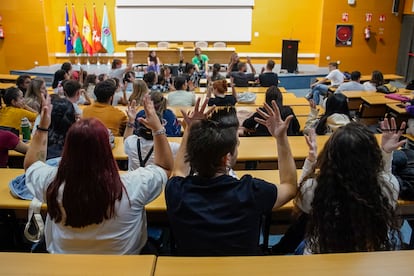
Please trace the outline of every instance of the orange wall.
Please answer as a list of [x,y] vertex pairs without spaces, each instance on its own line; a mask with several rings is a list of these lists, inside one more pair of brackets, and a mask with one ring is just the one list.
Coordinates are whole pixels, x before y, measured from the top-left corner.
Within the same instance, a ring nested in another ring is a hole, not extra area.
[[412,10],[414,4],[414,0],[405,0],[405,2],[403,12],[405,14],[414,14],[414,12]]
[[[332,61],[341,60],[341,70],[346,71],[360,70],[363,74],[368,74],[377,69],[387,73],[394,73],[396,66],[401,26],[402,15],[396,16],[391,13],[393,0],[357,0],[355,6],[349,6],[346,1],[337,1],[325,0],[323,5],[322,32],[320,54],[320,66],[326,66],[328,62],[326,57],[330,56]],[[354,26],[353,38],[353,43],[351,47],[336,47],[335,42],[336,24],[350,24]],[[371,39],[367,42],[364,38],[364,29],[367,25],[371,25]],[[343,12],[349,12],[349,22],[343,23],[341,17]],[[373,13],[372,22],[368,23],[364,19],[367,12]],[[379,20],[379,16],[383,14],[386,16],[386,21],[382,23]],[[384,28],[382,37],[384,41],[380,42],[380,28]]]
[[[324,58],[328,55],[334,60],[341,60],[342,64],[341,68],[345,70],[353,70],[355,66],[364,73],[368,73],[375,69],[379,69],[385,72],[394,72],[400,31],[401,17],[397,17],[391,14],[392,0],[357,0],[356,6],[350,7],[345,0],[300,0],[290,1],[256,0],[253,12],[253,23],[252,30],[259,33],[259,37],[252,37],[251,43],[229,43],[228,47],[235,47],[238,52],[257,53],[281,53],[281,40],[291,38],[300,40],[299,53],[314,53],[317,57],[313,59],[299,59],[300,64],[308,63],[325,66],[328,61]],[[0,69],[1,73],[14,69],[25,69],[32,68],[36,59],[40,65],[49,65],[63,61],[55,58],[55,53],[61,53],[65,52],[64,39],[64,33],[58,31],[58,26],[64,26],[64,8],[67,0],[15,0],[2,2],[0,9],[0,14],[3,18],[3,24],[7,38],[0,41]],[[341,23],[341,12],[348,12],[350,19],[348,23],[354,25],[354,39],[353,46],[344,48],[335,47],[335,25]],[[114,38],[116,52],[124,52],[126,48],[134,45],[134,43],[116,43],[114,6],[116,0],[96,0],[96,9],[100,23],[102,19],[103,2],[107,5],[110,23]],[[374,16],[371,24],[373,32],[377,32],[381,24],[384,28],[384,43],[378,42],[378,36],[367,43],[363,38],[363,29],[366,25],[364,16],[367,11],[372,12]],[[88,10],[90,19],[92,19],[92,1],[72,0],[68,5],[75,4],[78,25],[82,26],[83,12],[85,5]],[[381,12],[388,17],[385,23],[378,23],[378,16]],[[263,63],[263,59],[254,59],[253,61]],[[171,20],[179,28],[178,21]],[[165,27],[163,22],[156,26]],[[406,9],[407,4],[400,9]],[[132,27],[139,27],[137,23]],[[69,10],[71,15],[71,6]]]
[[0,15],[2,19],[1,23],[4,29],[5,38],[0,40],[0,73],[8,73],[13,69],[24,69],[33,68],[36,60],[40,64],[48,64],[48,51],[47,51],[45,26],[44,22],[43,1],[35,0],[14,0],[12,1],[2,0],[0,6]]

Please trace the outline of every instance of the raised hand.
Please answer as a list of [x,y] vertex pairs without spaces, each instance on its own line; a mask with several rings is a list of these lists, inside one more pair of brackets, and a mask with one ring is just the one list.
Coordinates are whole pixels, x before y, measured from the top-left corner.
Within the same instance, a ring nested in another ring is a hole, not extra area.
[[264,105],[266,112],[258,108],[257,111],[263,119],[257,118],[256,116],[255,121],[267,127],[268,130],[271,135],[276,138],[280,138],[287,135],[287,130],[289,126],[290,122],[293,117],[292,115],[288,116],[284,121],[281,118],[280,112],[278,107],[275,101],[273,99],[271,108],[266,102]]
[[314,128],[310,128],[312,129],[309,129],[308,134],[305,135],[305,139],[307,144],[309,148],[309,152],[308,159],[313,162],[314,161],[316,160],[317,156],[317,146],[316,137],[316,133]]
[[402,122],[400,128],[397,128],[396,121],[395,123],[395,118],[391,118],[390,120],[385,118],[381,123],[382,137],[381,145],[383,150],[388,153],[392,152],[400,147],[405,144],[406,140],[398,141],[401,136],[404,130],[405,130],[406,122]]
[[157,131],[161,129],[162,129],[162,125],[160,119],[157,114],[155,110],[154,105],[150,97],[148,94],[144,96],[143,100],[143,104],[146,117],[147,118],[142,118],[142,117],[138,119],[141,124],[142,122],[145,126],[153,131]]
[[48,129],[50,125],[51,121],[51,113],[53,106],[52,107],[51,100],[49,94],[45,94],[47,95],[42,95],[43,99],[42,104],[42,110],[41,108],[39,127],[44,129]]
[[214,111],[215,107],[207,108],[207,106],[209,99],[210,98],[206,97],[200,108],[200,106],[201,98],[197,98],[194,110],[190,111],[187,113],[183,110],[181,110],[184,120],[187,126],[191,126],[192,123],[197,120],[201,120],[206,118]]
[[138,113],[136,109],[136,100],[133,100],[128,106],[126,111],[127,117],[128,115],[129,122],[133,123],[135,120],[137,113]]

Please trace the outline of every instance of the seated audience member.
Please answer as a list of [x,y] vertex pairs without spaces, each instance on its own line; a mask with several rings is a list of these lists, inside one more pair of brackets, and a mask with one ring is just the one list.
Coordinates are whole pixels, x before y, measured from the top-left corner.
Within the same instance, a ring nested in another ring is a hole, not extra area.
[[119,80],[116,78],[115,78],[108,79],[112,81],[113,81],[116,87],[116,90],[113,97],[112,104],[114,106],[120,105],[124,105],[124,106],[128,105],[128,99],[132,93],[133,92],[128,92],[128,93],[124,90],[120,84]]
[[37,112],[40,113],[43,99],[44,97],[48,93],[47,90],[45,80],[42,78],[37,77],[31,81],[24,96],[24,100],[26,105],[30,107]]
[[230,60],[227,69],[228,76],[230,76],[232,72],[237,72],[239,70],[238,67],[239,62],[241,62],[239,56],[238,58],[238,54],[235,52],[231,54]]
[[134,80],[135,80],[135,72],[133,71],[129,71],[125,73],[123,80],[123,90],[124,90],[129,93],[132,92],[133,88],[132,88]]
[[196,98],[195,94],[193,92],[187,91],[187,81],[185,77],[181,76],[175,78],[175,83],[174,83],[176,91],[170,92],[168,95],[168,105],[171,106],[192,106],[195,104]]
[[78,102],[82,92],[86,98],[87,96],[88,98],[87,94],[84,89],[81,89],[81,85],[77,81],[73,80],[67,80],[63,82],[63,87],[65,94],[67,98],[73,105],[75,113],[76,120],[79,120],[82,116],[82,109],[78,106]]
[[279,83],[278,76],[278,75],[272,71],[274,69],[275,63],[273,60],[268,60],[265,70],[263,67],[262,73],[259,76],[260,87],[261,86],[263,87],[278,86]]
[[83,111],[83,118],[89,118],[93,117],[99,119],[106,127],[112,131],[113,135],[117,136],[121,136],[123,134],[127,120],[127,116],[119,109],[111,105],[112,101],[116,88],[113,80],[106,80],[97,84],[94,92],[97,99],[94,103],[90,106],[85,107]]
[[[283,105],[283,95],[280,91],[278,87],[272,86],[267,89],[265,99],[266,103],[270,106],[272,101],[275,101],[279,109],[280,114],[282,120],[285,120],[288,116],[292,116],[292,119],[289,124],[287,131],[288,136],[300,135],[300,125],[291,107]],[[272,136],[269,132],[267,127],[257,122],[255,118],[263,119],[258,111],[250,117],[245,120],[242,124],[245,130],[245,134],[252,136]],[[264,107],[260,109],[264,112]]]
[[376,70],[372,72],[371,80],[363,83],[365,90],[370,91],[377,91],[377,87],[383,85],[384,85],[385,82],[384,81],[383,74],[379,71]]
[[211,81],[214,81],[226,79],[224,78],[226,77],[220,74],[221,65],[218,63],[214,63],[216,64],[213,64],[212,74],[210,78]]
[[321,135],[330,134],[336,131],[340,127],[350,123],[352,119],[349,112],[348,103],[347,98],[341,93],[337,93],[328,97],[326,103],[326,107],[325,114],[320,118],[318,118],[318,113],[319,111],[316,107],[316,105],[311,99],[310,102],[311,111],[309,115],[306,123],[304,132],[307,133],[311,128],[315,128],[316,134]]
[[27,145],[21,141],[20,142],[19,136],[11,132],[6,130],[0,129],[0,168],[5,168],[7,167],[8,159],[8,151],[10,150],[14,150],[19,152],[25,154],[28,148],[28,145]]
[[164,91],[173,91],[174,89],[173,75],[172,75],[171,71],[172,71],[170,67],[166,65],[165,65],[161,67],[160,72],[160,76],[158,77],[163,77],[164,81]]
[[181,75],[187,79],[188,85],[187,90],[189,91],[193,91],[195,87],[199,87],[199,85],[200,77],[196,71],[195,65],[191,63],[186,63],[184,70],[184,73]]
[[94,93],[94,89],[96,84],[97,84],[97,76],[94,74],[88,74],[82,86],[82,87],[86,92],[89,98],[95,100],[96,100]]
[[52,88],[53,88],[55,94],[63,95],[63,91],[61,83],[65,80],[69,79],[70,77],[67,72],[61,69],[60,69],[55,72],[52,84]]
[[[194,112],[189,115],[183,114],[188,127],[185,131],[181,145],[176,158],[172,176],[168,182],[165,191],[168,218],[176,243],[176,251],[178,255],[191,256],[257,255],[263,254],[259,247],[260,228],[262,215],[281,206],[293,198],[297,189],[295,164],[291,152],[286,133],[291,117],[282,121],[275,102],[271,108],[267,104],[261,115],[266,120],[258,119],[259,122],[267,126],[277,145],[280,179],[281,184],[277,186],[271,183],[246,175],[238,179],[228,174],[230,169],[235,165],[237,158],[239,141],[237,136],[238,122],[235,108],[217,109],[208,120],[203,114],[206,104],[199,110],[200,101],[198,98]],[[194,173],[190,175],[190,167]]]
[[[51,114],[50,127],[49,125],[47,136],[48,136],[47,143],[47,160],[53,158],[60,157],[64,148],[64,146],[66,135],[70,127],[75,123],[77,119],[76,114],[73,103],[69,100],[65,98],[61,98],[55,95],[51,97],[51,103],[53,107]],[[65,82],[70,82],[79,83],[74,80],[68,80]]]
[[[170,147],[165,135],[161,132],[162,126],[150,100],[146,99],[144,103],[146,115],[146,119],[139,120],[158,135],[154,135],[154,164],[120,175],[118,171],[118,167],[113,157],[109,140],[107,128],[98,120],[93,118],[83,119],[72,125],[67,134],[61,161],[58,167],[52,167],[44,163],[45,158],[40,154],[45,151],[48,138],[46,131],[37,131],[25,158],[24,165],[26,172],[26,182],[29,189],[37,199],[48,204],[45,231],[46,246],[49,253],[80,254],[139,254],[147,240],[145,206],[160,195],[171,171],[173,166],[173,160]],[[48,129],[51,105],[43,107],[42,118],[39,125],[42,129]],[[98,91],[106,86],[111,87],[112,94],[115,88],[110,82],[105,81],[98,84],[96,88]],[[101,99],[98,92],[97,99]]]
[[[167,136],[176,137],[181,136],[181,125],[178,120],[174,112],[167,108],[167,101],[161,92],[151,92],[150,95],[151,99],[153,102],[156,111],[162,120]],[[144,110],[138,111],[137,117],[142,117],[145,115]]]
[[353,71],[351,74],[351,81],[342,83],[336,90],[335,93],[340,93],[344,91],[361,91],[365,90],[365,86],[360,83],[361,73],[358,71]]
[[156,73],[152,71],[144,74],[143,79],[146,83],[150,92],[166,92],[165,87],[161,85],[158,84],[158,77]]
[[133,88],[132,93],[129,98],[128,100],[130,104],[133,100],[135,100],[137,105],[140,106],[142,105],[142,101],[144,97],[149,91],[146,83],[142,80],[134,80],[133,84]]
[[[343,73],[339,71],[337,62],[331,62],[328,67],[329,69],[329,74],[325,77],[314,83],[311,86],[312,91],[307,96],[308,99],[313,99],[314,103],[317,105],[321,104],[320,103],[320,96],[326,96],[330,87],[336,88],[344,82],[344,77]],[[329,86],[325,84],[328,81],[332,82],[330,86]]]
[[230,76],[233,77],[235,86],[238,87],[248,87],[249,85],[249,81],[255,81],[255,76],[256,72],[254,67],[253,66],[249,57],[247,59],[247,64],[248,64],[250,68],[252,73],[246,73],[247,71],[247,67],[246,63],[242,62],[238,62],[238,72],[232,72]]
[[[124,150],[128,157],[128,170],[131,171],[135,170],[140,167],[144,167],[151,164],[154,164],[154,146],[152,130],[140,122],[140,118],[145,118],[145,111],[137,113],[135,101],[134,100],[128,108],[127,112],[129,120],[124,135]],[[179,148],[179,143],[173,142],[169,142],[174,158]],[[158,116],[159,114],[156,107],[157,103],[153,100],[154,106]],[[152,94],[158,93],[162,97],[161,92],[152,92]],[[166,133],[168,137],[168,130],[165,129]],[[159,118],[160,122],[161,118]]]
[[25,96],[26,92],[26,91],[29,85],[30,85],[31,79],[30,75],[24,74],[22,75],[20,75],[16,80],[16,84],[17,88],[18,88],[22,91]]
[[309,155],[305,161],[300,179],[300,193],[297,198],[296,203],[300,210],[309,215],[308,227],[305,236],[305,254],[314,253],[339,253],[394,250],[401,242],[399,238],[399,222],[395,211],[399,192],[399,185],[397,180],[391,172],[392,152],[402,146],[406,141],[398,141],[405,127],[404,122],[399,130],[393,117],[390,124],[386,119],[381,125],[383,132],[380,147],[376,138],[370,130],[364,126],[354,122],[340,128],[331,136],[318,156],[316,139],[313,130],[306,139],[309,147]]
[[[207,90],[207,98],[209,98],[208,105],[209,106],[234,106],[237,102],[237,94],[235,88],[233,84],[231,85],[232,89],[232,95],[226,95],[227,91],[227,82],[224,78],[223,80],[220,80],[214,81],[211,86],[210,84]],[[212,93],[214,93],[214,97],[210,97]]]
[[132,70],[132,64],[128,64],[125,68],[122,68],[122,60],[118,59],[114,59],[111,66],[111,69],[108,74],[108,78],[116,78],[118,79],[120,83],[122,83],[123,77],[126,72]]
[[61,66],[61,70],[63,70],[67,73],[70,78],[72,78],[73,68],[71,63],[69,62],[64,62]]
[[12,87],[7,89],[6,90],[3,99],[6,106],[2,107],[0,110],[0,127],[11,128],[11,131],[16,134],[20,133],[21,125],[21,119],[26,117],[29,121],[33,123],[38,115],[37,111],[31,108],[25,104],[22,91],[21,91],[16,87]]
[[98,76],[98,82],[100,82],[108,79],[108,75],[104,73],[100,74]]
[[199,76],[208,76],[209,67],[208,63],[209,59],[207,55],[203,54],[202,55],[201,49],[200,47],[196,47],[195,50],[195,55],[192,59],[192,64],[196,65],[195,66],[195,69],[197,72]]
[[162,66],[160,60],[156,54],[156,51],[152,50],[151,50],[147,58],[147,72],[151,72],[152,71],[157,73],[158,75],[160,72],[160,66]]

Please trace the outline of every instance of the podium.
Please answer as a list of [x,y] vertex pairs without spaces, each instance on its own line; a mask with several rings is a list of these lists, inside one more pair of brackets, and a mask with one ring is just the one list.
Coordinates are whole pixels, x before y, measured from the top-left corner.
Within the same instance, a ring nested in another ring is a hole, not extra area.
[[298,71],[297,69],[298,63],[298,45],[300,41],[298,40],[283,40],[282,43],[282,54],[281,69],[285,69],[290,73],[294,73]]

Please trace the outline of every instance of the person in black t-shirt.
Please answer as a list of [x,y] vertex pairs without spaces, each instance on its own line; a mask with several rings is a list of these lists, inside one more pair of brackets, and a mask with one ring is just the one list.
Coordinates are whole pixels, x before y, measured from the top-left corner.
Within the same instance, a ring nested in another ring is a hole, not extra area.
[[[184,119],[187,125],[180,148],[177,154],[172,175],[165,188],[165,196],[169,221],[176,243],[176,254],[190,256],[260,255],[259,241],[261,220],[262,215],[285,204],[295,196],[297,189],[296,169],[286,134],[287,128],[292,117],[288,117],[284,122],[281,118],[276,103],[272,101],[272,107],[265,105],[265,111],[259,111],[264,119],[257,119],[258,122],[266,126],[274,138],[277,145],[280,179],[280,185],[277,186],[271,183],[246,175],[238,179],[228,174],[237,159],[239,142],[237,135],[238,123],[235,107],[229,107],[216,110],[208,119],[204,113],[207,103],[207,99],[200,108],[200,99],[198,99],[194,111],[188,115],[183,112]],[[211,113],[212,108],[206,114]]]
[[273,60],[268,60],[267,64],[266,65],[266,69],[263,68],[261,73],[259,76],[260,87],[261,86],[263,87],[278,86],[279,81],[278,79],[278,75],[271,71],[274,69],[275,63]]
[[[252,64],[250,59],[248,56],[247,61],[247,63],[241,62],[238,63],[238,72],[232,72],[229,76],[234,78],[234,83],[236,87],[248,87],[249,85],[249,81],[256,81],[256,76],[255,78],[256,73],[255,69]],[[247,73],[247,66],[248,64],[250,68],[252,73]]]
[[[287,135],[290,136],[300,135],[300,125],[291,107],[283,105],[283,96],[278,87],[272,86],[266,90],[266,103],[270,105],[272,101],[276,102],[281,114],[281,118],[285,119],[289,116],[293,116],[288,127]],[[259,112],[255,112],[252,116],[248,118],[243,122],[243,126],[245,129],[245,134],[249,136],[269,136],[271,135],[267,128],[256,121],[256,118],[262,118]]]
[[[233,83],[231,84],[232,90],[232,95],[226,95],[227,89],[227,82],[224,78],[224,80],[218,80],[213,82],[212,85],[209,85],[207,94],[207,98],[209,98],[208,105],[211,106],[215,105],[216,106],[234,106],[237,102],[237,94]],[[214,94],[214,98],[211,97],[212,91]]]

